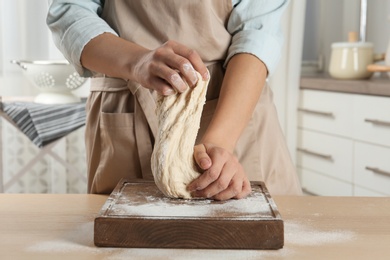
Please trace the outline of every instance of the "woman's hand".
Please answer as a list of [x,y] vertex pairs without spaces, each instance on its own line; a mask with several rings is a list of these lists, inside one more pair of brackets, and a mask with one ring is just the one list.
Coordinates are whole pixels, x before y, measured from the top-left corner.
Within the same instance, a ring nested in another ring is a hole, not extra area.
[[191,192],[192,196],[197,197],[211,198],[218,200],[225,200],[233,198],[238,199],[246,197],[251,191],[251,186],[242,166],[236,157],[226,149],[209,144],[199,144],[194,147],[194,156],[195,160],[204,173],[188,185],[187,189]]
[[264,63],[256,57],[250,54],[242,53],[233,56],[228,63],[225,75],[222,84],[218,103],[211,121],[201,139],[201,144],[194,147],[194,156],[195,160],[204,173],[188,185],[187,189],[195,196],[211,198],[222,200],[233,198],[242,198],[248,195],[251,190],[250,183],[239,160],[232,154],[242,133],[249,122],[261,94],[267,73],[267,69]]
[[150,50],[109,33],[103,33],[87,43],[82,52],[81,57],[81,62],[84,67],[96,72],[99,72],[108,76],[113,77],[121,78],[138,82],[144,87],[155,90],[162,95],[169,95],[178,92],[183,92],[187,87],[182,78],[182,76],[189,86],[195,86],[198,80],[195,71],[199,72],[205,80],[209,78],[208,71],[205,65],[197,52],[175,41],[168,41],[154,50]]
[[[195,70],[199,72],[205,80],[209,77],[207,69],[197,52],[181,44],[174,41],[169,41],[156,49],[151,51],[146,51],[141,54],[134,65],[133,74],[133,78],[144,87],[155,90],[162,95],[170,95],[178,92],[182,92],[186,90],[187,86],[194,87],[198,80]],[[184,79],[187,83],[185,85]]]

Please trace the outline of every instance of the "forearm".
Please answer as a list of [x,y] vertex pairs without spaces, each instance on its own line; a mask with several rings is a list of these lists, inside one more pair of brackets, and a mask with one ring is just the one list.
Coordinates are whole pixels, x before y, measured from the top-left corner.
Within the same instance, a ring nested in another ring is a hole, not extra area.
[[81,57],[81,64],[86,68],[92,71],[102,73],[108,76],[133,80],[134,65],[138,59],[140,59],[141,55],[147,52],[148,50],[140,46],[125,40],[110,33],[105,33],[98,36],[87,43],[82,52]]
[[251,117],[262,91],[267,74],[267,70],[264,64],[256,57],[250,54],[236,54],[229,62],[223,82],[217,107],[212,120],[205,134],[202,139],[202,143],[210,143],[226,149],[232,152],[242,132],[247,125]]

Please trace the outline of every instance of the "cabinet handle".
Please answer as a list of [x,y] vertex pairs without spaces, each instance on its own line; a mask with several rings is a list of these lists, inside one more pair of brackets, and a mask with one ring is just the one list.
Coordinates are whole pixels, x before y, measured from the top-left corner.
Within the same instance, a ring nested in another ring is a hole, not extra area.
[[303,153],[314,156],[322,158],[328,160],[333,161],[333,159],[331,155],[323,154],[317,152],[311,151],[307,149],[299,148],[297,148],[297,150]]
[[374,173],[389,177],[390,177],[390,172],[382,170],[378,168],[374,167],[366,166],[365,169],[373,172]]
[[375,119],[371,119],[367,118],[363,121],[377,125],[386,126],[390,126],[390,122],[379,120]]
[[329,112],[326,112],[314,110],[302,108],[298,108],[298,111],[311,114],[314,114],[327,117],[332,117],[332,118],[334,117],[333,113]]

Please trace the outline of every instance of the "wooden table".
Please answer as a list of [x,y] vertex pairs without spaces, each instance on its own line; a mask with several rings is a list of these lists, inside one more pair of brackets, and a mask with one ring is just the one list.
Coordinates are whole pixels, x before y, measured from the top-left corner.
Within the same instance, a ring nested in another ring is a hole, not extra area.
[[0,259],[187,259],[287,259],[390,259],[390,197],[378,198],[338,197],[273,197],[284,219],[285,231],[285,245],[283,249],[273,251],[239,250],[200,250],[97,248],[93,244],[93,220],[106,200],[107,196],[99,195],[72,195],[38,194],[34,195],[14,194],[0,194]]

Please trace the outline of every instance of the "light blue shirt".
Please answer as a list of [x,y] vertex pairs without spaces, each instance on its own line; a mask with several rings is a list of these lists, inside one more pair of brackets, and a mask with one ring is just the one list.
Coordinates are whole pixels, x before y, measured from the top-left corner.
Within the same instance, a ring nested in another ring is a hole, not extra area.
[[[289,0],[232,0],[233,9],[228,21],[227,28],[228,32],[232,35],[232,41],[228,50],[228,54],[224,65],[226,66],[232,56],[239,53],[249,53],[259,58],[267,67],[269,74],[274,71],[280,59],[283,39],[280,20],[283,12]],[[82,50],[89,41],[100,34],[107,32],[118,35],[100,16],[103,8],[104,0],[53,0],[48,12],[47,23],[52,32],[55,43],[65,57],[76,69],[80,75],[87,76],[93,75],[88,69],[82,67],[80,60]]]

